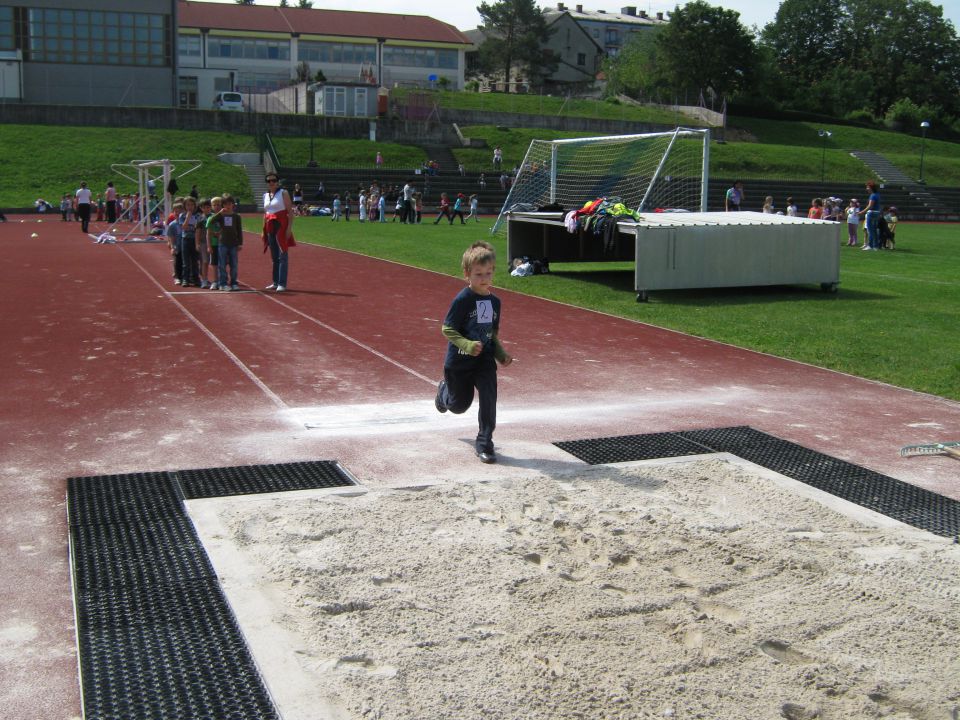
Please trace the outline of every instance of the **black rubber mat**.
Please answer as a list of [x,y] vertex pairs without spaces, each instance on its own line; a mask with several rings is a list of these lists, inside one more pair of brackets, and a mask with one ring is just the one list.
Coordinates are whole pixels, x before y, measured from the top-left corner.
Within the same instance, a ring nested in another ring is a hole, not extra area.
[[555,445],[589,464],[601,464],[692,455],[715,452],[709,448],[683,437],[677,433],[666,432],[646,435],[633,435],[593,439],[558,442]]
[[781,439],[746,426],[569,441],[554,444],[589,464],[614,463],[717,452],[727,452],[834,495],[902,522],[945,537],[960,538],[960,502],[868,469]]
[[355,481],[339,463],[334,461],[312,461],[280,464],[199,469],[179,471],[175,474],[181,485],[186,499],[193,499],[233,495],[280,492],[299,490],[331,488],[355,485]]
[[185,508],[183,499],[355,485],[356,481],[337,462],[315,462],[72,478],[68,479],[67,503],[84,715],[85,720],[280,720],[262,681],[211,564]]

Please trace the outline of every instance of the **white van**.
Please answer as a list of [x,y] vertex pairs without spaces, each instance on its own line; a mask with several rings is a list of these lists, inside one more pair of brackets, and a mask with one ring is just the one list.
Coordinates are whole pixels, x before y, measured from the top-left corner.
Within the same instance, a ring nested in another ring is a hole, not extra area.
[[212,106],[214,110],[233,111],[244,111],[244,106],[241,94],[236,92],[219,92],[215,97]]

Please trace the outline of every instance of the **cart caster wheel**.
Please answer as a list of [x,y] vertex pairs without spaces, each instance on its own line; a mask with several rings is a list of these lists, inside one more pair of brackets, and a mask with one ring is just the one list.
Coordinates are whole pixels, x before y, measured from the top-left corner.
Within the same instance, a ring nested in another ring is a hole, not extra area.
[[838,283],[821,283],[821,290],[825,292],[832,293],[838,293]]
[[638,291],[636,298],[636,302],[641,303],[648,302],[649,299],[647,291]]

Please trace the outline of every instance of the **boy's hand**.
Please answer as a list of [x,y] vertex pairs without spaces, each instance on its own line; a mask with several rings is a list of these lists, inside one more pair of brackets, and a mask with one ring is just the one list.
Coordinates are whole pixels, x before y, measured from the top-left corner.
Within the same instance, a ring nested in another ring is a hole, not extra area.
[[513,361],[513,359],[511,355],[507,354],[503,360],[501,361],[501,365],[505,367],[510,365]]
[[471,348],[470,354],[473,356],[478,356],[482,353],[483,347],[483,343],[479,341],[475,341]]

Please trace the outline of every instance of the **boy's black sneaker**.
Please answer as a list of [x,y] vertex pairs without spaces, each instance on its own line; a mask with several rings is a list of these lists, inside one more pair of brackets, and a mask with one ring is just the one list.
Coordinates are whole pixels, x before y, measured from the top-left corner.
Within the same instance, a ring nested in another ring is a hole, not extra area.
[[443,413],[447,412],[447,408],[443,402],[443,394],[446,384],[445,380],[441,380],[438,384],[437,392],[435,396],[435,407],[439,413]]
[[491,464],[496,463],[497,459],[496,455],[493,449],[488,451],[484,451],[478,450],[477,455],[481,462],[487,464]]

